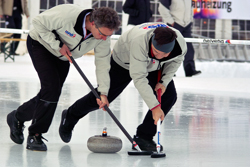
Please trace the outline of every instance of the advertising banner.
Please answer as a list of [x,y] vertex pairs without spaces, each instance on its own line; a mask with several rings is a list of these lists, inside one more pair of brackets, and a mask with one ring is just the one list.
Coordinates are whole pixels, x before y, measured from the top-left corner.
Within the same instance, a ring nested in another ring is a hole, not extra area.
[[202,0],[192,0],[192,4],[194,11],[194,18],[199,18],[218,19],[233,19],[250,20],[250,13],[249,9],[250,5],[250,0]]

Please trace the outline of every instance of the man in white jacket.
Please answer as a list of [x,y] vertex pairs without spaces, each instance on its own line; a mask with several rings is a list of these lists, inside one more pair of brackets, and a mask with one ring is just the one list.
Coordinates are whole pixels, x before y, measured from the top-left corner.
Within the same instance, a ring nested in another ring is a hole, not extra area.
[[[172,107],[176,103],[177,96],[174,83],[172,78],[183,61],[187,48],[185,40],[179,31],[170,27],[163,23],[146,23],[137,26],[122,34],[114,46],[113,53],[111,57],[111,68],[107,79],[111,84],[106,86],[109,89],[106,101],[108,106],[124,89],[133,80],[135,86],[143,99],[147,105],[149,109],[143,122],[137,127],[137,131],[134,140],[142,150],[152,151],[156,151],[156,145],[153,139],[156,132],[156,124],[159,119],[163,120]],[[77,121],[90,112],[102,107],[96,100],[96,96],[91,92],[78,100],[66,110],[63,110],[61,122],[59,129],[60,136],[63,141],[67,143],[71,140],[72,131]],[[158,89],[162,90],[162,99],[161,108],[156,96],[156,92]],[[138,111],[128,111],[132,115]],[[161,75],[158,74],[160,70]]]
[[43,138],[42,134],[46,133],[50,127],[61,92],[62,87],[69,71],[69,61],[71,61],[70,56],[77,58],[82,56],[89,51],[94,49],[95,55],[96,73],[99,86],[98,90],[103,98],[109,93],[106,87],[110,83],[105,78],[109,77],[108,72],[110,68],[110,56],[111,52],[110,45],[110,37],[120,24],[119,18],[117,14],[113,9],[105,7],[94,9],[86,9],[77,5],[63,4],[52,8],[38,15],[32,22],[34,27],[30,32],[27,41],[28,50],[33,64],[40,80],[41,88],[37,95],[17,108],[17,109],[8,114],[7,121],[11,131],[10,136],[13,141],[18,144],[22,144],[24,140],[23,134],[24,122],[32,120],[32,124],[28,127],[29,132],[26,148],[30,150],[42,151],[46,151],[47,147],[42,140]]
[[[159,12],[162,17],[164,22],[169,25],[170,25],[180,31],[184,37],[191,38],[192,38],[191,33],[193,18],[192,0],[160,0],[159,7]],[[188,50],[183,63],[184,70],[187,77],[190,77],[201,73],[201,71],[197,71],[195,67],[194,56],[194,49],[192,45],[192,43],[187,43]]]

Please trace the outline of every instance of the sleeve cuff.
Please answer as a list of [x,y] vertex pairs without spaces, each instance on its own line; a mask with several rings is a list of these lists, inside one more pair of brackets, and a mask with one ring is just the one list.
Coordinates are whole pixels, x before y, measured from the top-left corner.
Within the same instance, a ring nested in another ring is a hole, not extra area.
[[158,104],[158,105],[152,108],[151,111],[161,105],[162,104]]
[[104,92],[101,92],[100,95],[105,95],[106,97],[108,93]]

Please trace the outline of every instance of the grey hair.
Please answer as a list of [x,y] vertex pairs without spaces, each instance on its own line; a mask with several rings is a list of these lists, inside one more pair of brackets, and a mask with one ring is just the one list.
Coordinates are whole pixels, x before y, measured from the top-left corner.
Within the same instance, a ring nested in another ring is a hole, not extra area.
[[101,28],[99,27],[104,27],[108,28],[112,30],[116,30],[118,29],[120,25],[120,21],[117,12],[115,10],[109,7],[101,7],[93,10],[90,14],[90,22],[94,22],[96,26],[96,27]]

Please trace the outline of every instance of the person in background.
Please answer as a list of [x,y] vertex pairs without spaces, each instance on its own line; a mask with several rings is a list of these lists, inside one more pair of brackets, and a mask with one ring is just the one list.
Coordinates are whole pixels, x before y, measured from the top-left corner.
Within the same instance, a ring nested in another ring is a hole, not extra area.
[[97,80],[100,81],[98,90],[101,94],[106,95],[108,91],[106,87],[110,83],[105,79],[109,77],[108,72],[110,68],[110,56],[111,52],[110,45],[110,37],[120,24],[119,18],[116,11],[108,7],[104,7],[93,9],[88,9],[76,5],[68,4],[63,5],[59,5],[43,12],[34,18],[32,22],[34,28],[30,32],[27,38],[27,46],[34,67],[39,77],[41,88],[37,95],[28,101],[24,103],[15,110],[7,115],[7,122],[10,128],[10,137],[15,143],[22,144],[24,140],[23,134],[24,122],[32,120],[32,122],[28,129],[29,133],[27,140],[27,149],[38,151],[46,151],[47,147],[43,141],[44,137],[41,135],[47,132],[51,124],[58,102],[64,82],[68,74],[71,60],[69,56],[74,58],[78,58],[94,48]]
[[[28,8],[28,5],[27,0],[0,0],[0,18],[4,18],[7,28],[20,29],[22,28],[22,14],[25,14],[27,18],[30,16]],[[10,46],[10,54],[13,55],[18,55],[16,52],[17,46],[18,48],[19,41],[14,41],[16,42],[12,42]],[[15,34],[14,33],[13,38],[20,38],[21,36],[21,34]]]
[[141,24],[149,21],[152,15],[152,12],[150,8],[150,0],[126,0],[123,6],[123,11],[128,14],[129,14],[128,25],[126,30],[128,30],[132,28],[133,26]]
[[[77,101],[67,109],[62,112],[61,123],[59,129],[59,133],[62,140],[67,143],[70,142],[72,134],[72,130],[79,120],[90,112],[104,107],[103,104],[108,106],[127,86],[132,80],[139,93],[147,105],[149,109],[142,123],[137,128],[137,132],[133,139],[139,146],[142,150],[151,151],[156,151],[156,145],[153,138],[156,133],[156,125],[159,118],[162,121],[175,103],[177,98],[177,95],[173,79],[172,78],[184,59],[187,49],[186,43],[183,37],[179,31],[170,27],[163,23],[149,23],[151,22],[138,25],[122,34],[115,44],[111,58],[111,68],[109,72],[109,77],[105,78],[110,84],[105,86],[109,93],[103,96],[103,103],[100,103],[100,100],[96,100],[96,98],[92,92],[86,95]],[[161,96],[162,102],[161,107],[157,99],[156,92],[159,89],[163,90]],[[132,118],[136,111],[128,111]],[[162,145],[160,150],[163,150]]]
[[[190,0],[160,0],[158,9],[160,14],[162,17],[164,22],[173,27],[181,32],[183,36],[188,38],[192,38],[191,33],[193,20],[193,16],[192,1]],[[194,49],[192,43],[187,43],[188,50],[184,60],[183,65],[186,77],[191,77],[193,76],[201,73],[201,71],[197,71],[195,66],[194,57]]]

